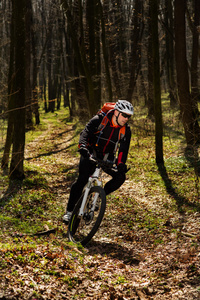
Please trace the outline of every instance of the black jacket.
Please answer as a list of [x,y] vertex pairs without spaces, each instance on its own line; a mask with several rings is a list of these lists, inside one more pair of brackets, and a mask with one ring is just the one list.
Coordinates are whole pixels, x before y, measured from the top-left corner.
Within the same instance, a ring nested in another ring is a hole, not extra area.
[[[98,114],[93,117],[87,124],[83,131],[81,132],[79,142],[79,147],[82,145],[86,146],[90,151],[91,154],[95,150],[97,154],[97,157],[102,158],[106,153],[110,153],[108,159],[113,161],[115,157],[115,153],[116,145],[118,142],[119,136],[120,126],[113,126],[112,122],[113,110],[108,115],[108,120],[107,124],[103,130],[101,136],[98,129],[104,117],[104,114]],[[131,132],[130,127],[127,123],[124,137],[119,141],[119,148],[118,153],[117,164],[122,163],[126,163],[130,142],[131,136]],[[98,146],[97,144],[98,139]]]

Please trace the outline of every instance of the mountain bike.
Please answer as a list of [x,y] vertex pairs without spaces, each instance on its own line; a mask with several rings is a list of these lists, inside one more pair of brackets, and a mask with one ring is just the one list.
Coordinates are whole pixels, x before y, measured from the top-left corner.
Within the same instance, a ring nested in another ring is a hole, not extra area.
[[69,240],[75,243],[79,243],[84,246],[90,241],[97,231],[100,225],[103,218],[106,207],[106,195],[104,190],[102,181],[101,177],[102,171],[106,171],[107,168],[117,171],[117,167],[111,161],[107,160],[107,155],[105,155],[103,160],[98,159],[91,156],[89,159],[96,164],[96,168],[93,174],[89,178],[84,190],[73,211],[68,227],[68,236]]

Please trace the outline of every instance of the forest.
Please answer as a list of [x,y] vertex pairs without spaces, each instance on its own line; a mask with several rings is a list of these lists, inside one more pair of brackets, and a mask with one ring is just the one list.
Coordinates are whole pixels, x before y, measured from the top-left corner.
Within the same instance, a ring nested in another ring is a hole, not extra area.
[[[199,145],[200,139],[199,116],[199,66],[200,0],[43,0],[0,0],[0,138],[1,142],[0,153],[1,166],[0,175],[0,221],[1,225],[0,242],[1,261],[0,266],[0,299],[186,299],[200,299],[200,242],[199,220],[200,214],[199,165]],[[81,247],[68,242],[66,235],[66,226],[61,223],[71,185],[77,176],[79,159],[78,146],[79,135],[90,118],[95,115],[105,102],[115,102],[119,99],[126,99],[134,105],[134,115],[129,122],[132,132],[131,144],[127,163],[130,167],[125,184],[116,192],[108,196],[105,216],[99,230],[87,247]]]

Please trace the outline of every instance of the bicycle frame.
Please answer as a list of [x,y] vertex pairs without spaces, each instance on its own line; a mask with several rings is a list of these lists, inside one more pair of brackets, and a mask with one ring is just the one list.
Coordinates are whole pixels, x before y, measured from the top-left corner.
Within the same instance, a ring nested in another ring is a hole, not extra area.
[[[102,181],[99,180],[99,178],[101,171],[101,167],[97,165],[97,166],[94,172],[89,178],[88,182],[85,189],[83,198],[79,213],[79,215],[81,218],[84,214],[84,210],[86,202],[89,192],[91,188],[94,184],[95,181],[97,186],[102,186]],[[91,210],[93,212],[94,212],[96,204],[98,198],[98,194],[96,192],[93,203]]]
[[97,231],[102,221],[106,208],[106,194],[103,188],[103,182],[101,177],[102,171],[109,174],[108,170],[117,171],[116,165],[111,161],[107,160],[108,156],[109,155],[105,154],[103,160],[92,156],[89,157],[89,160],[94,163],[96,167],[93,173],[89,178],[84,190],[73,211],[72,216],[69,223],[68,230],[68,234],[69,240],[76,243],[80,243],[84,246],[90,241]]

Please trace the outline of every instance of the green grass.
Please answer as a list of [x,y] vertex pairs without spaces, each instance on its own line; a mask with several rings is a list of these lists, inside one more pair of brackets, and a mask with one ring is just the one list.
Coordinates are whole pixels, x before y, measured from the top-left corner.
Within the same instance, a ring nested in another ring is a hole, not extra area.
[[[135,106],[135,115],[131,125],[133,134],[130,149],[129,157],[127,162],[131,169],[128,174],[130,180],[144,183],[149,193],[153,195],[157,191],[163,195],[167,195],[170,189],[177,194],[177,196],[186,198],[189,202],[194,202],[198,201],[198,176],[194,173],[194,168],[185,156],[184,151],[185,141],[182,126],[179,119],[179,111],[172,111],[169,107],[169,102],[165,94],[163,97],[163,110],[164,132],[163,142],[165,165],[165,173],[161,174],[155,162],[154,123],[146,118],[147,109]],[[49,174],[45,174],[46,170],[34,163],[27,163],[25,160],[25,171],[27,176],[23,183],[22,188],[15,194],[8,195],[7,199],[1,200],[6,214],[12,213],[14,219],[19,218],[21,213],[23,216],[34,215],[42,215],[44,219],[47,211],[52,211],[53,194],[52,191],[48,191],[48,178]],[[51,134],[55,136],[62,144],[62,134],[66,129],[66,124],[72,126],[73,134],[70,143],[70,152],[71,156],[78,156],[77,149],[77,145],[80,132],[86,122],[79,123],[77,119],[71,121],[67,111],[63,109],[54,113],[44,114],[41,110],[41,124],[26,134],[26,142],[27,144],[41,136],[48,128],[49,124],[53,125],[55,129]],[[56,160],[52,155],[52,139],[48,142],[47,138],[40,147],[38,154],[43,161],[52,164],[57,164]],[[65,164],[59,163],[59,173],[67,172],[69,180],[74,180],[76,173],[74,170],[67,169]],[[8,177],[0,173],[0,191],[5,191],[5,186],[8,186],[9,182]],[[37,207],[36,197],[42,205]],[[60,134],[56,136],[56,130],[59,130]],[[0,149],[0,155],[3,155],[3,149]],[[26,202],[29,207],[21,205]],[[48,208],[46,203],[48,198]],[[12,204],[12,209],[8,210]],[[6,206],[4,202],[8,202]]]
[[[46,224],[50,229],[56,226],[60,221],[63,211],[63,207],[62,203],[56,203],[57,192],[48,185],[48,177],[53,175],[45,168],[45,164],[60,166],[57,170],[61,173],[56,175],[59,176],[64,174],[69,182],[73,181],[76,175],[76,171],[74,169],[68,168],[64,162],[57,162],[56,158],[52,155],[53,145],[54,138],[62,143],[62,136],[66,131],[66,126],[72,126],[72,136],[70,142],[70,155],[72,156],[77,155],[77,144],[80,131],[83,129],[77,119],[71,121],[67,110],[61,110],[55,113],[50,113],[46,114],[42,111],[40,112],[41,124],[37,126],[33,130],[26,133],[26,145],[44,136],[45,138],[40,140],[40,145],[38,145],[37,157],[44,163],[44,166],[38,165],[37,161],[28,159],[24,161],[25,178],[22,183],[16,182],[9,184],[9,179],[7,174],[0,173],[0,191],[1,195],[0,202],[1,211],[0,222],[2,228],[4,228],[4,235],[12,232],[24,234],[33,234],[39,231],[43,231]],[[49,125],[55,129],[49,133],[49,138],[45,135]],[[0,159],[3,154],[3,147],[0,151]],[[30,152],[30,156],[35,154]]]
[[[76,263],[83,266],[86,276],[91,277],[90,270],[84,262],[84,249],[77,246],[78,252],[73,249],[65,255],[65,250],[75,246],[67,243],[66,231],[61,222],[62,215],[64,210],[64,201],[66,202],[71,184],[77,176],[77,165],[71,161],[75,157],[79,157],[77,150],[79,135],[86,122],[79,123],[77,119],[70,120],[67,109],[53,113],[44,114],[41,110],[41,124],[32,131],[26,133],[26,145],[38,139],[43,143],[38,144],[36,153],[32,153],[30,148],[29,159],[25,160],[24,167],[26,176],[23,182],[9,182],[8,176],[0,172],[0,205],[1,209],[0,220],[1,231],[0,236],[0,248],[4,252],[0,264],[0,270],[10,270],[13,278],[17,278],[19,285],[23,287],[23,282],[17,269],[10,267],[12,262],[24,267],[28,264],[45,284],[54,278],[62,284],[66,284],[70,291],[80,284],[79,279],[76,275]],[[163,110],[164,132],[163,143],[165,168],[156,166],[155,155],[154,123],[146,118],[147,110],[140,107],[135,107],[135,115],[131,123],[132,137],[127,164],[132,168],[127,174],[128,179],[127,188],[123,187],[108,197],[106,216],[109,226],[114,223],[113,228],[120,224],[124,239],[143,245],[148,242],[152,248],[169,243],[165,236],[173,234],[179,239],[180,227],[166,227],[167,222],[175,217],[188,216],[200,211],[199,196],[199,179],[191,160],[185,154],[185,140],[182,126],[179,119],[179,112],[169,110],[169,101],[165,99],[163,103]],[[38,232],[44,231],[47,226],[49,229],[56,228],[56,238],[51,239],[49,236],[39,237],[33,235]],[[127,280],[126,276],[117,274],[113,282],[115,286],[126,284]],[[56,154],[58,150],[55,146],[55,141],[62,146],[62,160],[57,160]],[[112,238],[110,231],[105,230],[103,234],[108,238]],[[47,137],[45,134],[50,126],[53,126]],[[104,280],[105,273],[97,280]],[[35,291],[35,297],[39,299],[40,295]],[[0,158],[4,149],[0,148]],[[34,281],[30,287],[34,290]],[[84,293],[76,297],[85,297]],[[69,130],[69,138],[67,138],[67,130]],[[55,265],[59,260],[59,268]],[[104,227],[108,226],[105,220]],[[91,259],[96,259],[94,254]],[[138,260],[133,257],[129,259]]]
[[[169,102],[164,99],[163,104],[164,136],[163,139],[163,149],[165,165],[165,172],[161,174],[155,162],[155,145],[154,136],[147,134],[149,128],[153,131],[154,125],[151,121],[146,119],[145,115],[141,113],[141,108],[135,109],[136,118],[133,122],[133,134],[128,163],[133,166],[129,174],[129,177],[138,181],[144,181],[146,185],[151,186],[151,189],[157,188],[161,189],[161,193],[164,194],[166,188],[171,188],[175,189],[178,195],[186,198],[190,201],[194,201],[198,202],[198,176],[194,170],[194,166],[185,154],[185,147],[186,147],[183,129],[179,119],[179,111],[173,111],[169,109]],[[139,131],[134,132],[134,124]],[[195,163],[194,157],[192,157],[193,162]],[[197,160],[196,162],[197,166],[199,163]],[[140,111],[138,116],[137,111]]]

